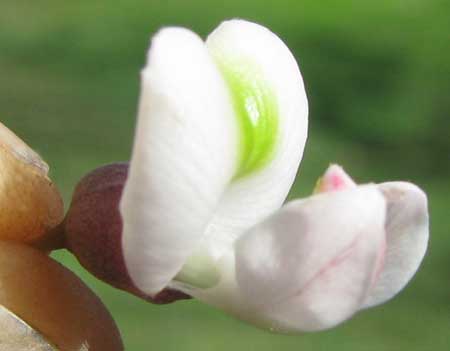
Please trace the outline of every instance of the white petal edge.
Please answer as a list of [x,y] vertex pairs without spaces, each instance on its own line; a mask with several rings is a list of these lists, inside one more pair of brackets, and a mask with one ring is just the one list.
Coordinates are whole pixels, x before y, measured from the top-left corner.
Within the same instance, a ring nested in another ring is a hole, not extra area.
[[421,264],[427,248],[429,233],[429,225],[426,193],[413,184],[406,182],[387,182],[377,185],[385,196],[387,203],[386,234],[387,246],[384,265],[373,289],[364,304],[365,309],[385,302],[393,297],[407,285]]
[[206,44],[212,56],[216,58],[228,60],[232,62],[250,62],[259,69],[267,83],[274,92],[279,111],[278,118],[279,132],[278,141],[272,161],[263,168],[233,182],[227,190],[222,199],[214,217],[208,229],[211,247],[217,249],[217,257],[221,254],[221,247],[225,247],[224,243],[229,244],[247,229],[271,214],[282,205],[293,183],[302,155],[307,136],[307,125],[308,105],[301,74],[296,61],[292,54],[283,42],[273,33],[261,25],[241,20],[233,20],[224,22],[208,36]]
[[227,88],[201,38],[189,30],[181,28],[166,28],[157,33],[152,40],[147,65],[141,75],[141,92],[137,128],[129,173],[120,206],[123,222],[123,248],[126,265],[132,279],[139,289],[149,294],[157,294],[177,274],[188,257],[196,250],[221,196],[235,169],[236,151],[236,126]]
[[216,263],[222,273],[222,279],[216,287],[205,290],[176,286],[203,301],[218,307],[239,318],[262,328],[283,333],[293,333],[324,330],[342,322],[357,312],[370,290],[380,260],[384,254],[385,240],[384,224],[385,220],[385,200],[375,186],[360,186],[353,189],[316,195],[308,199],[291,202],[276,213],[244,234],[236,243],[234,252],[228,252]]

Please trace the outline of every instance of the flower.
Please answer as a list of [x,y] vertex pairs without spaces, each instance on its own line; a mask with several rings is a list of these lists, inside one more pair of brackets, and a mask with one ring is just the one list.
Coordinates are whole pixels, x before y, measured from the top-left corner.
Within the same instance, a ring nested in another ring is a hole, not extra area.
[[403,182],[357,185],[338,166],[332,166],[317,186],[317,193],[309,198],[293,201],[281,207],[294,180],[302,155],[307,133],[307,100],[298,66],[290,51],[278,37],[262,26],[241,20],[223,22],[204,42],[188,29],[164,28],[153,38],[146,66],[142,73],[141,93],[136,135],[129,172],[120,205],[123,222],[122,242],[125,265],[132,280],[141,291],[154,296],[167,287],[179,290],[261,327],[281,332],[315,331],[329,328],[347,319],[359,310],[388,300],[402,289],[418,268],[426,249],[428,234],[427,202],[424,193],[414,185]]

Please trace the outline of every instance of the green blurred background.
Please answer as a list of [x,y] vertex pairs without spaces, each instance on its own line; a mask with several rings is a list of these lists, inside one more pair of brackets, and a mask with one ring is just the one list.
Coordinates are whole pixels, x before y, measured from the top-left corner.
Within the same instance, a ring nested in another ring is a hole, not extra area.
[[0,0],[0,120],[41,153],[51,166],[51,176],[61,188],[68,206],[72,189],[80,177],[93,168],[109,162],[128,159],[133,135],[139,84],[139,71],[143,64],[150,36],[161,26],[180,25],[188,27],[204,36],[225,18],[239,17],[259,22],[279,34],[298,58],[304,76],[310,103],[310,137],[297,181],[291,192],[291,197],[304,196],[310,193],[316,179],[332,161],[340,163],[360,182],[402,179],[413,181],[425,189],[429,196],[431,216],[431,236],[430,247],[422,268],[407,288],[394,300],[378,308],[360,313],[350,321],[330,331],[299,336],[280,336],[256,329],[233,319],[214,309],[194,301],[179,302],[168,306],[154,306],[102,284],[85,272],[68,253],[58,252],[56,256],[78,273],[102,298],[109,307],[121,330],[128,350],[410,350],[450,350],[450,244],[449,232],[450,164],[450,2],[445,0],[375,1],[273,1],[241,0],[215,1],[89,0],[68,1],[44,0],[38,1]]

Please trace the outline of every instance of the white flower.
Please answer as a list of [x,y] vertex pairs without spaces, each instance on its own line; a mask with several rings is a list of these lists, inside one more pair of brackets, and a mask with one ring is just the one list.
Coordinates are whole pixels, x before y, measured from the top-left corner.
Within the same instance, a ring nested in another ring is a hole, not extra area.
[[126,266],[136,287],[153,296],[166,287],[175,288],[259,326],[282,332],[314,331],[331,327],[348,318],[360,309],[384,302],[403,288],[417,269],[425,252],[428,234],[426,198],[422,191],[407,182],[357,186],[340,168],[332,165],[317,188],[320,193],[306,199],[291,202],[280,209],[294,180],[302,156],[307,133],[307,101],[300,72],[292,54],[278,37],[262,26],[239,19],[222,23],[204,42],[191,31],[180,28],[164,28],[153,38],[146,67],[143,71],[138,124],[129,174],[120,206],[124,225],[122,241]]

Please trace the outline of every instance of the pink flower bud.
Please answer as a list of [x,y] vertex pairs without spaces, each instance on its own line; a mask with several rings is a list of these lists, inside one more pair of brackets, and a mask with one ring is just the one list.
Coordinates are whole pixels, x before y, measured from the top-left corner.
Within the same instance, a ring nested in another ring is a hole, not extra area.
[[356,184],[353,180],[343,169],[343,168],[335,164],[331,164],[328,168],[322,177],[317,181],[314,193],[320,193],[334,191],[342,190],[356,186]]

